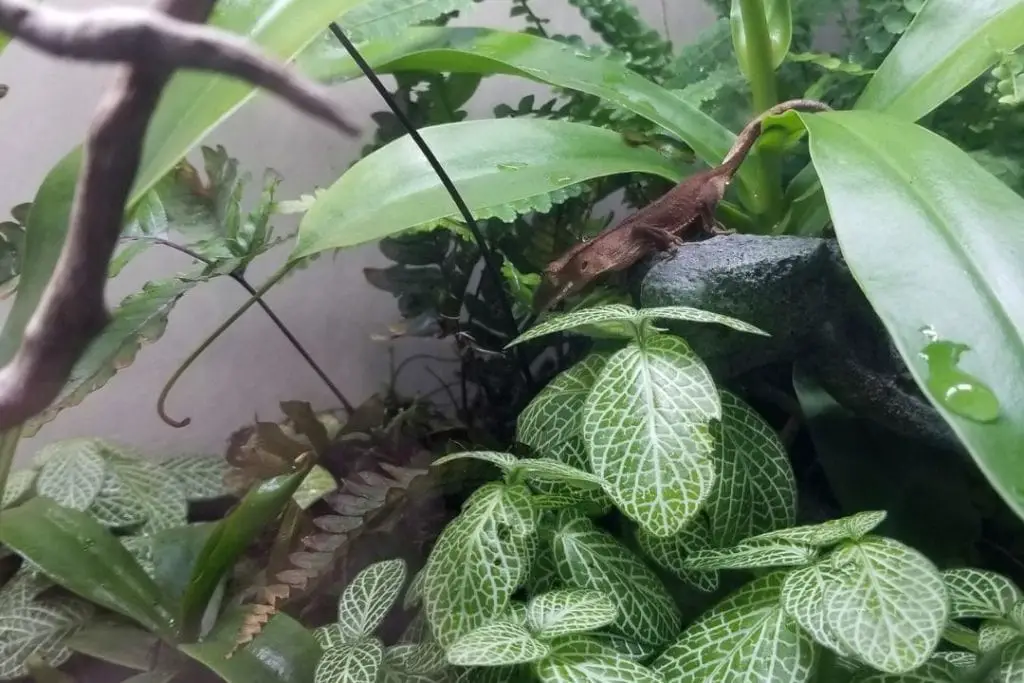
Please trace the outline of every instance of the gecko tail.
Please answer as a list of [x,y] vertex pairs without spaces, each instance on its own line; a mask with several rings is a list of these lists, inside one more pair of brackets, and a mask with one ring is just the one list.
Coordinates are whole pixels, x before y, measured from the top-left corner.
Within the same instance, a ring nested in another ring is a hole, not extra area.
[[831,107],[823,102],[811,99],[791,99],[775,105],[766,110],[748,123],[738,135],[734,144],[721,163],[720,168],[726,169],[730,174],[735,172],[745,159],[762,132],[764,122],[768,117],[776,116],[791,110],[796,111],[819,112],[832,111]]

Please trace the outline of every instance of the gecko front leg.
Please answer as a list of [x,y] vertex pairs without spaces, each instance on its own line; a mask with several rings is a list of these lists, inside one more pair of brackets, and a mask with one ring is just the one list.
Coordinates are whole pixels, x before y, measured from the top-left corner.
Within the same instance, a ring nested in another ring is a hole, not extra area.
[[665,229],[649,225],[639,225],[635,229],[638,236],[650,242],[660,251],[665,251],[679,246],[683,244],[683,240],[675,234]]

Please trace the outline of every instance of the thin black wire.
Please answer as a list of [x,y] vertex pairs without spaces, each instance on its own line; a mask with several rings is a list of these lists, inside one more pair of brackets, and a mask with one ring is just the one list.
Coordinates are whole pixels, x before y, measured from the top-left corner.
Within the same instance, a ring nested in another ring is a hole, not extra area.
[[[493,255],[477,223],[451,179],[422,137],[385,87],[373,70],[336,22],[331,22],[329,26],[332,33],[347,51],[388,106],[424,156],[456,205],[479,247],[484,263],[484,268],[499,293],[502,311],[511,338],[518,336],[519,330],[511,305],[504,293],[504,282]],[[533,377],[529,365],[521,347],[515,347],[514,352],[527,385],[531,390],[535,388]]]

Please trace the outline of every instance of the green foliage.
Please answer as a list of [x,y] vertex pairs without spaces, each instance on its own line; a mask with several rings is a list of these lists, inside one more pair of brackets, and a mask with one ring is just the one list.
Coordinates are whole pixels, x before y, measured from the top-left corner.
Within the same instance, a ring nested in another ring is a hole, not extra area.
[[592,29],[609,45],[629,57],[629,65],[631,69],[653,80],[659,80],[664,75],[673,51],[672,44],[643,22],[634,3],[627,0],[569,0],[570,4],[580,10],[583,17],[588,20]]

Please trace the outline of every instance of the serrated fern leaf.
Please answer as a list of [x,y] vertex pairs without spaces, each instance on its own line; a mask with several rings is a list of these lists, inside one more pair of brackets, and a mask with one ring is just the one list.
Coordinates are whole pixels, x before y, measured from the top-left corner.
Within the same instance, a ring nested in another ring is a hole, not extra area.
[[611,47],[630,56],[629,66],[638,73],[654,80],[661,80],[670,62],[673,51],[672,44],[642,20],[634,2],[630,0],[569,0],[569,4],[578,9],[584,18],[588,20],[592,29]]
[[377,39],[389,38],[399,34],[404,28],[454,12],[465,10],[473,4],[473,0],[373,0],[361,4],[345,13],[339,22],[351,39],[356,43]]

